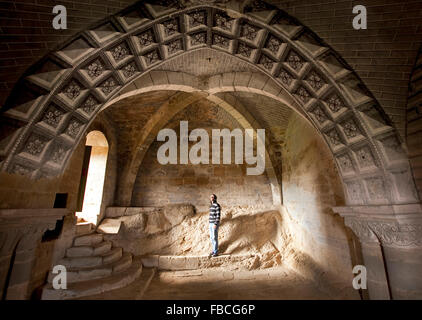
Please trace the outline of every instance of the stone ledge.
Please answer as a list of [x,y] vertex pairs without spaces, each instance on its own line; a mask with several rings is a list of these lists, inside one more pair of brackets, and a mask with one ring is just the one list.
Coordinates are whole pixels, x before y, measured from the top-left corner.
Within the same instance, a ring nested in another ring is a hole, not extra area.
[[154,267],[160,270],[193,270],[200,269],[206,267],[213,267],[220,266],[226,263],[232,263],[241,261],[256,257],[252,254],[238,255],[223,254],[216,257],[209,258],[208,255],[200,256],[185,256],[155,255],[149,255],[140,257],[144,267]]

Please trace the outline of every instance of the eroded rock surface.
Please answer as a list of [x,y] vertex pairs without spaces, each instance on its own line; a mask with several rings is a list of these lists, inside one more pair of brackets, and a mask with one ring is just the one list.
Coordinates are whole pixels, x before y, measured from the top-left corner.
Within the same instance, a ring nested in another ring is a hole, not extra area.
[[[211,250],[209,236],[208,211],[197,212],[194,206],[187,204],[174,204],[138,213],[132,208],[132,215],[122,216],[115,219],[121,222],[119,233],[112,235],[104,235],[107,239],[112,240],[116,246],[121,246],[135,255],[153,255],[202,256],[207,255]],[[219,254],[241,255],[251,255],[246,259],[231,259],[231,264],[249,269],[266,268],[281,264],[286,246],[283,242],[287,239],[283,232],[281,215],[278,210],[257,206],[245,206],[239,207],[223,208],[219,234]]]

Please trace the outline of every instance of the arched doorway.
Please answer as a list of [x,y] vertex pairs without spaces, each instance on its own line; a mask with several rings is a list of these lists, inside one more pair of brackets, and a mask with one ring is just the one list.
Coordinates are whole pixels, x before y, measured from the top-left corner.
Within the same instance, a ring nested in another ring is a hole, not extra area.
[[87,134],[85,152],[89,154],[89,160],[87,168],[83,168],[86,170],[86,175],[84,181],[85,188],[84,189],[82,211],[76,213],[79,222],[87,222],[97,224],[98,215],[100,214],[103,194],[105,176],[109,147],[107,139],[102,132],[95,130]]

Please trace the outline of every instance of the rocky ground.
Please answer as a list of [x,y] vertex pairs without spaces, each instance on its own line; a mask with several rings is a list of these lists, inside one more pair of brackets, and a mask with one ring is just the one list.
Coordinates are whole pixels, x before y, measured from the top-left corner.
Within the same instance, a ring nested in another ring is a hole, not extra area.
[[[151,212],[117,218],[122,222],[118,235],[106,235],[106,238],[112,240],[116,246],[120,246],[138,256],[150,255],[199,256],[207,255],[211,250],[211,246],[209,238],[208,212],[197,212],[193,206],[187,205],[174,205],[161,208]],[[277,210],[256,206],[226,208],[223,210],[219,233],[219,253],[224,255],[228,254],[232,256],[248,254],[252,257],[245,259],[231,259],[230,263],[231,267],[242,267],[250,270],[281,265],[288,246],[284,242],[289,240],[283,232],[280,214]]]

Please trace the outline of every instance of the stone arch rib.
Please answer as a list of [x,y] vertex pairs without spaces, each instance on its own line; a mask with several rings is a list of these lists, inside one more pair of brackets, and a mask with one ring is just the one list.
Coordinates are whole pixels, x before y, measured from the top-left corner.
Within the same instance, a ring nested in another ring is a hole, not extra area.
[[245,1],[237,5],[226,1],[215,1],[208,6],[193,0],[188,6],[182,1],[140,2],[79,34],[31,69],[15,88],[2,113],[2,124],[11,128],[0,143],[0,170],[35,178],[55,176],[62,173],[74,147],[91,121],[106,103],[117,96],[139,77],[159,66],[162,62],[189,51],[204,47],[212,48],[244,60],[256,66],[283,90],[306,114],[328,143],[338,166],[346,190],[347,202],[352,205],[401,203],[419,202],[406,155],[400,137],[381,107],[350,67],[329,47],[311,31],[281,10],[259,1]]

